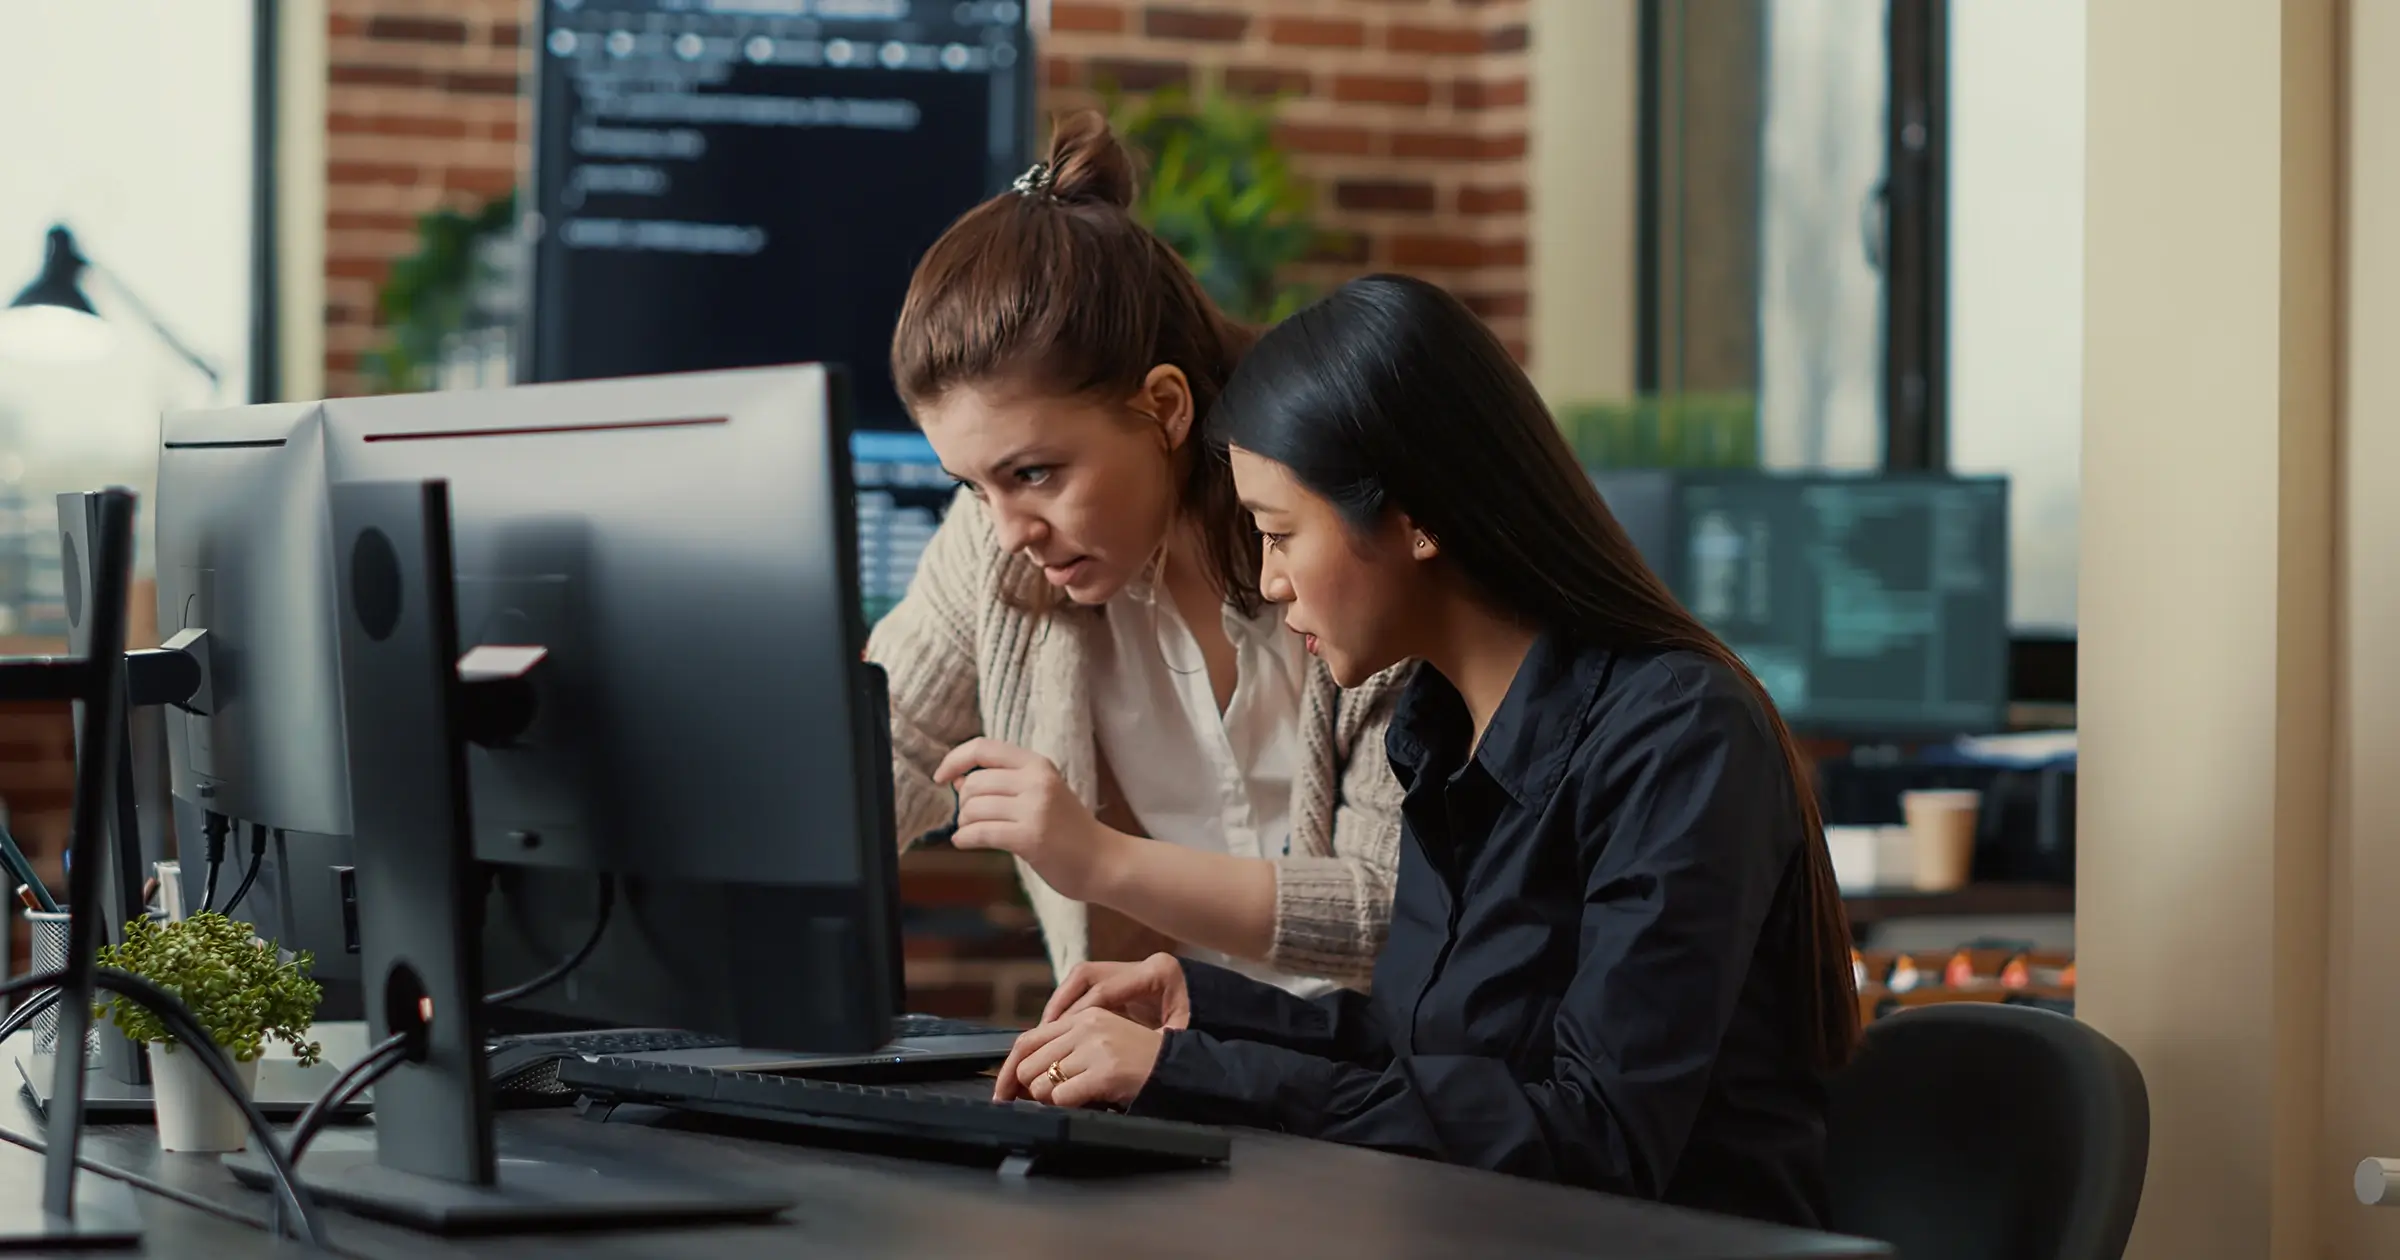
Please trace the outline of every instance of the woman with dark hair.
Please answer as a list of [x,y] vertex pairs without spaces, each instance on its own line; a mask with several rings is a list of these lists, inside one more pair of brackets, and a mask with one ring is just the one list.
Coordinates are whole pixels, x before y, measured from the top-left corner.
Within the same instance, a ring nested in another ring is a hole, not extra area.
[[903,842],[955,822],[954,845],[1013,853],[1058,973],[1088,959],[1129,959],[1166,947],[1305,994],[1365,980],[1384,935],[1397,850],[1399,792],[1381,749],[1397,678],[1375,678],[1345,693],[1282,625],[1257,591],[1258,543],[1223,460],[1202,448],[1197,431],[1254,335],[1218,310],[1174,251],[1132,217],[1133,162],[1096,113],[1062,121],[1044,163],[958,220],[919,262],[896,331],[891,361],[902,398],[961,489],[898,605],[873,629],[867,654],[889,675],[898,830]]
[[1371,991],[1303,1000],[1202,964],[1170,958],[1079,968],[1003,1068],[999,1095],[1289,1131],[1803,1226],[1823,1219],[1825,1076],[1848,1058],[1858,1036],[1847,927],[1802,757],[1758,680],[1654,577],[1603,503],[1519,367],[1461,302],[1424,281],[1378,275],[1356,281],[1267,334],[1233,377],[1209,422],[1264,540],[1260,587],[1339,682],[1358,682],[1403,659],[1423,660],[1388,729],[1388,754],[1405,792],[1397,901]]

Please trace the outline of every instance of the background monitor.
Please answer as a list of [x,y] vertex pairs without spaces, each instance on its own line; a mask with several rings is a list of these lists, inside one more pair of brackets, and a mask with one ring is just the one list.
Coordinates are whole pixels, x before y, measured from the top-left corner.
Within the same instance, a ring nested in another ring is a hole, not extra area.
[[1768,688],[1793,728],[1807,733],[1875,738],[1993,733],[2006,728],[2009,685],[2007,483],[2002,477],[1631,470],[1594,474],[1605,499],[1644,555],[1690,610],[1734,648]]
[[596,953],[571,977],[522,1005],[573,1024],[655,1024],[724,1033],[761,1048],[807,1049],[828,1035],[835,1012],[887,1008],[895,988],[884,871],[890,824],[876,803],[890,788],[888,730],[866,716],[859,670],[864,648],[845,404],[839,372],[811,366],[327,402],[326,470],[331,483],[447,481],[461,646],[540,646],[548,654],[533,674],[537,716],[508,745],[468,750],[475,857],[493,867],[483,975],[494,988],[531,978],[573,952],[591,930],[599,872],[618,877],[617,905]]
[[203,843],[209,813],[230,820],[218,899],[229,898],[248,862],[254,827],[268,828],[270,844],[258,881],[241,905],[241,916],[288,949],[313,952],[316,978],[327,988],[323,1019],[357,1018],[359,1014],[355,941],[342,910],[351,883],[350,818],[324,465],[322,403],[296,403],[167,414],[162,423],[155,510],[158,625],[163,638],[190,627],[210,632],[212,711],[203,717],[170,706],[163,712],[178,854],[186,880],[186,906],[199,908],[206,874]]
[[525,379],[547,381],[816,361],[844,363],[852,373],[857,422],[868,429],[907,427],[888,369],[891,335],[916,260],[957,217],[1022,173],[1033,145],[1034,58],[1023,4],[1010,0],[612,0],[612,4],[541,4],[530,208],[536,212]]

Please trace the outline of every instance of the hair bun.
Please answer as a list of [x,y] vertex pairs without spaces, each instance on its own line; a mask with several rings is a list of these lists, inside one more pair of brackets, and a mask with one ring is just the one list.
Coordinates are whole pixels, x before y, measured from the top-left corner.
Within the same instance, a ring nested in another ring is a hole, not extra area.
[[1135,167],[1132,155],[1099,111],[1082,108],[1063,117],[1055,125],[1048,158],[1051,175],[1050,194],[1065,204],[1101,203],[1129,210],[1135,197]]

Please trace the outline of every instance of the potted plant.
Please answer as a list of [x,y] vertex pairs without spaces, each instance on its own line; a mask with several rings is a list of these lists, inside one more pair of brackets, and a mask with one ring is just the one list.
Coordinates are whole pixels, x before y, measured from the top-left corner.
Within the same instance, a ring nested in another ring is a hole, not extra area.
[[[316,1063],[322,1047],[305,1039],[321,999],[321,987],[307,976],[314,959],[304,951],[288,963],[251,926],[215,912],[203,912],[172,923],[143,918],[128,923],[124,943],[102,949],[100,963],[138,975],[179,998],[232,1061],[245,1091],[254,1085],[258,1061],[270,1037],[287,1043],[303,1065]],[[198,1055],[181,1046],[166,1024],[148,1009],[117,995],[95,1009],[130,1039],[149,1047],[155,1111],[162,1150],[205,1152],[241,1150],[247,1143],[247,1128],[239,1104],[224,1095]]]
[[1144,163],[1133,213],[1185,260],[1209,296],[1234,317],[1260,326],[1278,322],[1312,298],[1311,289],[1284,280],[1284,270],[1309,258],[1324,236],[1312,217],[1314,194],[1275,141],[1276,101],[1252,99],[1221,90],[1200,97],[1178,86],[1135,97],[1104,93],[1114,127]]
[[1556,408],[1557,420],[1581,463],[1593,469],[1665,468],[1698,469],[1756,469],[1760,462],[1756,399],[1744,393],[1692,393],[1644,395],[1627,401],[1574,403]]

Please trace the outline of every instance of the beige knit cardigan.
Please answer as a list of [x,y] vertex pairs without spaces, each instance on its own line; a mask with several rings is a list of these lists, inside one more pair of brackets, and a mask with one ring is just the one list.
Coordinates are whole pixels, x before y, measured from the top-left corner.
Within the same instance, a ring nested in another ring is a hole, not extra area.
[[[873,629],[867,655],[889,675],[898,834],[903,844],[953,819],[955,797],[929,777],[952,747],[985,734],[1048,757],[1084,803],[1098,809],[1097,764],[1087,663],[1104,628],[1097,610],[1064,607],[1043,615],[1022,607],[1041,588],[1041,575],[1028,561],[1002,552],[982,504],[962,490],[929,544],[904,598]],[[1301,709],[1302,763],[1295,769],[1290,855],[1275,859],[1278,892],[1269,964],[1286,973],[1319,976],[1364,988],[1385,936],[1397,859],[1400,790],[1387,761],[1383,734],[1409,666],[1396,667],[1349,691],[1339,689],[1321,662],[1313,661]],[[1054,891],[1021,860],[1016,864],[1059,975],[1090,955],[1086,906]]]

